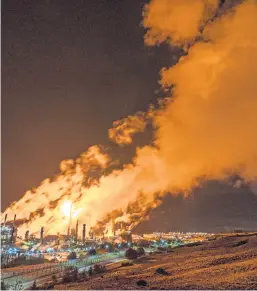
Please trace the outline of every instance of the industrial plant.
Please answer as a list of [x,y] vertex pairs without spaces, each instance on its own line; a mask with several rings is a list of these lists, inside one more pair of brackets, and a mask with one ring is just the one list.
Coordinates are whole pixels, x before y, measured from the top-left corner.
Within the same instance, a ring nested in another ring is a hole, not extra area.
[[96,234],[91,230],[88,231],[86,223],[81,223],[77,220],[74,228],[71,219],[67,227],[67,234],[61,234],[59,233],[55,234],[45,235],[45,230],[43,225],[39,230],[37,234],[30,233],[28,228],[23,237],[19,235],[19,230],[15,214],[12,221],[7,221],[7,214],[1,226],[1,258],[2,268],[7,268],[10,266],[18,265],[24,259],[28,264],[39,259],[50,262],[63,262],[73,258],[84,258],[96,253],[101,254],[123,250],[132,246],[142,246],[148,248],[155,248],[169,246],[173,247],[184,244],[192,243],[205,240],[211,237],[211,234],[203,233],[176,233],[172,232],[168,233],[134,234],[126,230],[117,232],[114,223],[112,234],[106,235],[103,231],[102,235]]

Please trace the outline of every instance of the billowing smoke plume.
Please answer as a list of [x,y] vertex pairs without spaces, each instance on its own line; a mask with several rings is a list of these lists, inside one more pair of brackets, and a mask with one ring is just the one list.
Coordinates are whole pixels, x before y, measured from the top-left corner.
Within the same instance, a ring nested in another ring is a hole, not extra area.
[[196,39],[196,37],[200,36],[200,30],[205,24],[214,14],[218,6],[219,0],[152,0],[149,5],[146,5],[143,15],[144,17],[144,27],[148,29],[148,30],[145,36],[145,42],[149,45],[153,45],[161,43],[165,41],[172,45],[187,45]]
[[135,133],[144,131],[146,126],[146,117],[144,112],[138,112],[137,114],[129,116],[121,120],[120,120],[113,122],[113,128],[109,129],[109,138],[118,144],[131,144],[133,140],[132,137]]
[[[114,170],[109,174],[101,174],[96,183],[87,182],[88,174],[88,167],[92,166],[97,168],[97,160],[101,169],[103,162],[109,160],[105,153],[99,153],[99,148],[90,148],[88,152],[81,155],[86,159],[80,158],[76,160],[68,160],[61,163],[62,172],[51,180],[49,179],[44,180],[38,188],[26,192],[24,196],[17,202],[14,203],[4,212],[9,214],[17,213],[17,219],[21,219],[25,220],[23,224],[19,229],[19,234],[24,234],[29,227],[31,233],[38,232],[41,225],[45,226],[46,233],[50,234],[59,232],[66,233],[71,212],[73,221],[78,219],[86,223],[89,227],[93,227],[100,220],[105,217],[106,213],[111,212],[116,209],[124,215],[124,219],[133,217],[134,216],[127,212],[133,209],[126,206],[136,201],[140,193],[144,193],[144,199],[140,201],[141,214],[146,213],[150,206],[156,204],[154,194],[166,188],[166,183],[167,179],[166,174],[159,159],[157,150],[151,147],[145,147],[138,150],[137,156],[131,164],[126,165],[120,170]],[[93,156],[89,153],[97,154],[97,156]],[[156,184],[151,182],[156,180]],[[130,223],[134,223],[133,218]]]
[[[257,173],[257,83],[255,79],[257,72],[257,2],[249,0],[239,4],[232,9],[220,12],[219,1],[209,0],[153,0],[143,9],[144,25],[147,30],[145,41],[148,46],[164,42],[184,48],[185,52],[176,65],[162,70],[160,84],[169,94],[151,116],[155,130],[155,145],[138,148],[136,155],[130,164],[124,165],[120,169],[110,170],[111,160],[102,147],[92,147],[77,159],[63,161],[60,166],[61,172],[54,178],[44,180],[39,187],[25,193],[23,198],[9,207],[4,213],[17,213],[17,218],[27,220],[21,230],[24,234],[27,227],[32,232],[37,232],[43,224],[47,233],[66,232],[70,212],[73,218],[83,221],[100,233],[107,231],[113,221],[117,223],[123,221],[127,228],[131,228],[147,216],[149,210],[160,203],[159,196],[168,191],[185,191],[197,185],[201,179],[222,179],[237,172],[244,180],[253,180]],[[109,131],[110,138],[120,144],[131,144],[133,134],[144,130],[149,118],[149,112],[134,115],[114,123],[114,128]]]
[[169,183],[171,187],[191,187],[199,177],[210,178],[222,178],[234,172],[238,173],[246,179],[253,179],[257,174],[257,107],[257,84],[254,77],[257,73],[257,1],[245,1],[240,5],[211,22],[206,26],[202,33],[202,40],[195,43],[174,67],[163,69],[160,83],[165,87],[171,88],[172,100],[155,120],[158,127],[156,143],[160,150],[161,159],[166,163],[170,177]]
[[113,126],[109,131],[109,138],[119,145],[124,145],[131,144],[133,141],[133,135],[144,131],[147,125],[151,120],[154,117],[155,111],[154,107],[150,104],[148,112],[142,112],[140,111],[133,115],[131,115],[125,118],[113,122]]

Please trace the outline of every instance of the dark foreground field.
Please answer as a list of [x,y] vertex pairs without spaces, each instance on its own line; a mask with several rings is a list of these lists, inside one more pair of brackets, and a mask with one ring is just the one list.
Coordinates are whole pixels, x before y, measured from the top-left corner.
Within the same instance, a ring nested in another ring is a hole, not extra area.
[[[82,290],[88,289],[99,290],[110,289],[114,290],[121,289],[129,289],[133,290],[138,289],[233,289],[257,289],[257,235],[251,236],[241,236],[223,237],[198,246],[185,247],[176,249],[172,253],[152,254],[141,258],[134,262],[133,266],[122,267],[120,263],[110,266],[107,272],[94,276],[85,282],[56,285],[54,289],[69,290]],[[157,268],[162,268],[169,273],[165,275],[156,273]],[[138,286],[138,280],[146,280],[147,286]]]

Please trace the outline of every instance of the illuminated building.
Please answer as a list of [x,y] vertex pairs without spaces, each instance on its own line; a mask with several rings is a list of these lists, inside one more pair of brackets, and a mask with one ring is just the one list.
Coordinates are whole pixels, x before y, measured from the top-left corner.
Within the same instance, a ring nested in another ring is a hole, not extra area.
[[7,226],[1,225],[1,242],[2,246],[7,245],[11,243],[12,236],[12,234],[14,238],[15,237],[17,233],[17,229],[14,229],[14,231],[12,226]]

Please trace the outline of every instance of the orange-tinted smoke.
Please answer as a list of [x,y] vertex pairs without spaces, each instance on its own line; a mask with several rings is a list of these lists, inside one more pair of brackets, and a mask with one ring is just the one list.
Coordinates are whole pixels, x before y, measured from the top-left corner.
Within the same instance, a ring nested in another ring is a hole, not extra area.
[[[158,129],[156,133],[156,144],[160,150],[160,156],[167,166],[169,174],[169,189],[177,188],[184,189],[193,187],[200,178],[210,178],[221,179],[235,172],[247,179],[254,179],[257,174],[257,85],[255,78],[257,71],[257,1],[246,1],[206,25],[200,40],[190,47],[186,55],[179,60],[178,64],[170,68],[163,69],[160,82],[164,88],[174,87],[171,91],[172,101],[160,112],[155,120]],[[163,36],[166,34],[161,34],[159,41],[164,41]],[[167,41],[170,35],[165,35]],[[150,2],[156,5],[155,1]],[[182,32],[181,37],[185,36]]]
[[209,19],[213,16],[218,6],[219,2],[218,0],[153,0],[145,7],[143,15],[144,17],[143,24],[147,31],[145,38],[146,45],[154,45],[166,41],[172,45],[187,45],[200,35],[200,29],[205,23]]
[[142,112],[140,111],[133,115],[130,115],[120,120],[114,121],[113,123],[113,127],[108,131],[109,137],[109,139],[120,145],[124,145],[131,144],[133,141],[133,135],[144,131],[150,119],[153,118],[155,110],[153,106],[149,106],[149,108],[147,112]]
[[[67,205],[72,205],[73,218],[94,227],[108,212],[118,209],[135,224],[142,207],[141,218],[150,207],[157,205],[154,193],[163,193],[170,190],[189,190],[203,178],[224,178],[232,172],[237,172],[245,178],[250,180],[256,178],[257,166],[257,83],[255,79],[257,72],[257,5],[256,1],[246,1],[219,17],[208,21],[217,8],[217,1],[152,0],[144,11],[144,23],[147,30],[146,41],[149,45],[166,41],[170,44],[185,46],[191,44],[185,56],[181,57],[177,65],[162,70],[161,85],[167,88],[173,88],[169,96],[152,117],[156,126],[155,147],[147,146],[137,149],[137,153],[131,163],[106,175],[103,170],[111,164],[110,159],[101,147],[93,147],[74,160],[67,160],[61,163],[60,172],[55,178],[44,180],[37,188],[27,192],[21,199],[9,207],[4,213],[16,213],[18,218],[30,220],[19,228],[19,233],[23,235],[29,227],[30,232],[39,232],[41,226],[45,226],[46,233],[66,233],[69,218],[67,214]],[[139,193],[144,193],[145,201],[138,207],[130,208],[129,212],[136,212],[136,219],[126,212],[128,205],[135,205]],[[101,173],[97,183],[88,183],[88,177],[93,167]],[[128,137],[131,142],[131,130]]]

